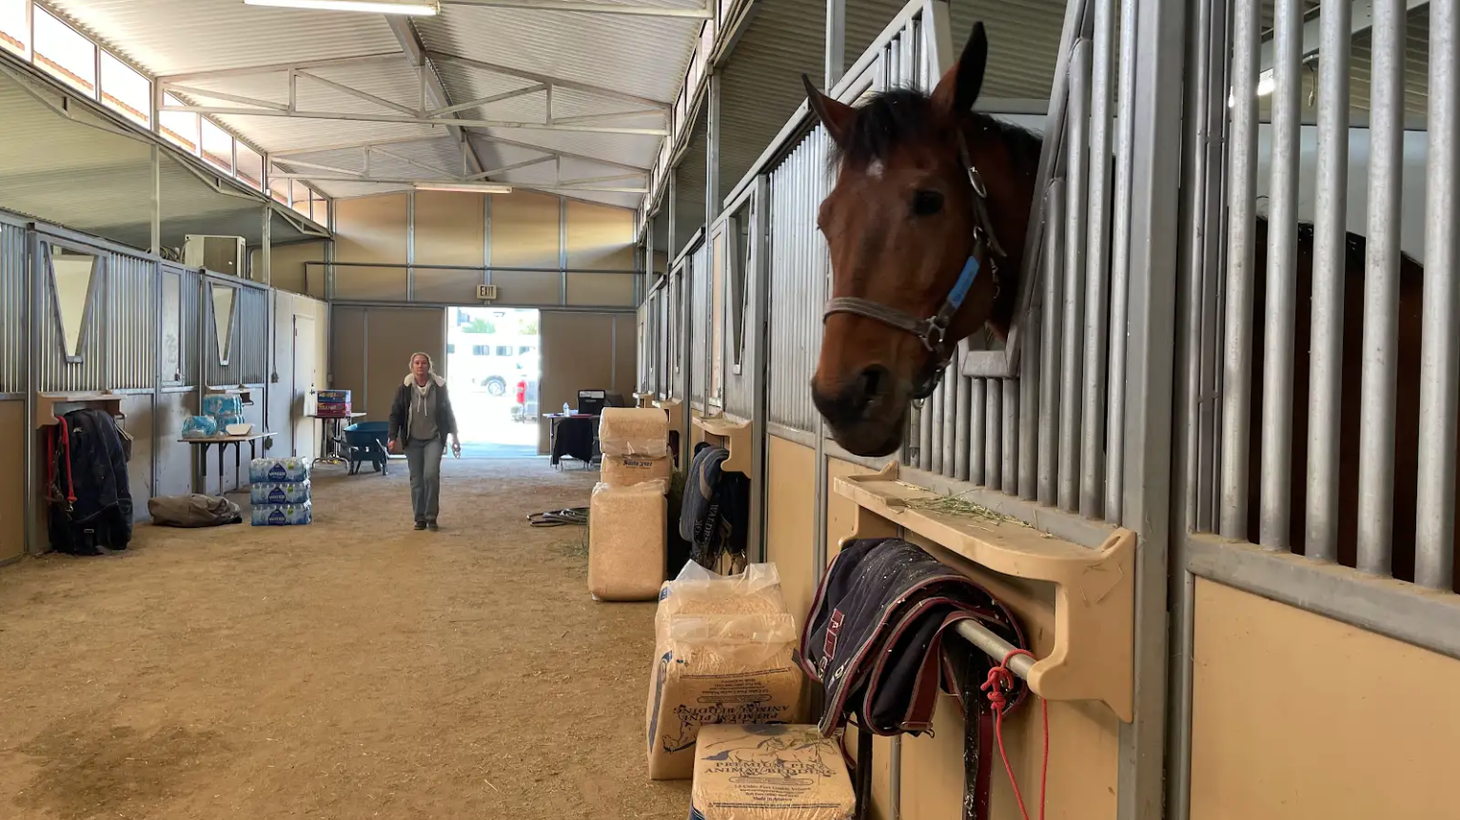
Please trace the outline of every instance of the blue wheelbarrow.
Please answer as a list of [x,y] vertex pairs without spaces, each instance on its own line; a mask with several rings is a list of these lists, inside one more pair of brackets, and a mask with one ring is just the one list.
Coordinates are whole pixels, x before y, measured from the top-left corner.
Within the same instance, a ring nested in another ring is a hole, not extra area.
[[375,471],[387,475],[389,458],[386,443],[389,432],[389,422],[366,422],[352,423],[343,430],[345,442],[345,454],[350,466],[349,475],[356,475],[363,464],[367,462],[371,463]]

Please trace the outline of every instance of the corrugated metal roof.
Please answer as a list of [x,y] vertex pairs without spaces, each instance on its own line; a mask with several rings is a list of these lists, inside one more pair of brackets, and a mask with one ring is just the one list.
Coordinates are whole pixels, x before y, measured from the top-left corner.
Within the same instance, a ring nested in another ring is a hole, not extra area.
[[383,15],[288,9],[246,5],[240,0],[45,0],[46,4],[156,75],[232,69],[298,60],[310,60],[397,51],[401,48]]
[[[150,144],[143,136],[130,134],[81,105],[72,105],[69,119],[33,96],[37,93],[59,105],[62,95],[32,82],[24,83],[0,74],[0,110],[6,111],[6,139],[0,141],[0,207],[143,249],[149,245],[152,184]],[[244,236],[252,245],[261,242],[263,202],[238,192],[224,193],[200,171],[164,151],[161,177],[163,243],[180,248],[188,232]],[[279,242],[303,236],[292,224],[275,215],[272,236]]]
[[[703,20],[480,7],[446,6],[438,17],[417,18],[416,24],[427,49],[615,90],[664,102],[674,100]],[[701,6],[696,0],[633,0],[637,3],[686,8]]]
[[[400,58],[309,69],[312,73],[410,108],[420,107],[420,83],[385,15],[254,7],[237,0],[58,0],[48,5],[77,26],[151,74],[168,75],[236,70],[304,61],[400,53]],[[541,74],[566,82],[668,103],[675,98],[702,20],[532,10],[445,6],[439,16],[413,20],[426,48],[504,67],[505,74],[450,60],[435,61],[437,72],[453,103],[488,97],[535,84],[512,73]],[[391,147],[394,152],[422,161],[456,151],[444,127],[220,114],[219,122],[270,153],[373,141],[396,141],[420,136],[421,141]],[[519,129],[479,129],[480,135],[635,167],[649,167],[658,153],[661,137]],[[199,77],[181,81],[187,86],[276,102],[288,100],[287,75],[276,73]],[[555,86],[552,113],[558,119],[643,110],[646,105],[611,94]],[[298,103],[300,110],[350,114],[399,113],[303,77],[299,82]],[[540,92],[461,111],[460,117],[538,123],[546,118],[546,95]],[[535,155],[529,150],[494,141],[472,140],[484,165],[499,168]],[[383,186],[323,181],[315,186],[333,197],[380,192]],[[603,124],[629,128],[663,128],[662,115],[617,118]],[[700,0],[621,0],[674,8],[699,8]],[[590,196],[630,208],[637,204],[637,195],[614,194]],[[426,178],[433,174],[415,165],[400,163],[402,178]],[[192,102],[236,109],[238,103],[193,95]],[[542,168],[531,168],[505,179],[540,181]],[[606,176],[624,169],[609,165],[583,176]],[[389,165],[374,161],[371,172],[382,176]],[[297,158],[329,164],[308,155]]]

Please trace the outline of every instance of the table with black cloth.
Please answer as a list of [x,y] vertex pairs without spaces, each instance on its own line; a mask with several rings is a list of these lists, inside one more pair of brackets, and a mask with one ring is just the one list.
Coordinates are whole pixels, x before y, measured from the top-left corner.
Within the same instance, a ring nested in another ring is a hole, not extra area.
[[578,460],[586,466],[591,465],[598,454],[597,441],[598,415],[576,413],[568,414],[543,414],[550,422],[550,442],[551,464],[557,467],[562,457],[567,456]]

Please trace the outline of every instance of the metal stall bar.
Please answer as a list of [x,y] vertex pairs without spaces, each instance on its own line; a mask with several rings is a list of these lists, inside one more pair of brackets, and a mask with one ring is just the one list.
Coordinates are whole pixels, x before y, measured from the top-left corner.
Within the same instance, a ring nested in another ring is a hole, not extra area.
[[945,445],[947,428],[944,410],[944,402],[947,384],[945,382],[937,387],[927,402],[931,407],[931,472],[942,475],[947,451]]
[[1392,544],[1398,304],[1399,283],[1404,86],[1403,78],[1406,19],[1404,0],[1376,0],[1373,5],[1370,151],[1362,372],[1361,376],[1357,564],[1360,570],[1378,575],[1389,575],[1392,565]]
[[1130,248],[1130,208],[1132,177],[1131,148],[1133,136],[1135,75],[1136,16],[1131,9],[1124,9],[1120,15],[1119,79],[1115,171],[1115,189],[1109,294],[1110,304],[1108,394],[1107,400],[1105,516],[1107,521],[1121,521],[1123,471],[1125,384],[1125,364],[1127,317],[1127,282]]
[[1348,180],[1352,6],[1346,2],[1328,3],[1321,13],[1321,60],[1319,66],[1317,184],[1315,211],[1311,310],[1309,423],[1305,555],[1316,560],[1337,561],[1338,501],[1345,269],[1347,243],[1346,214]]
[[1428,179],[1426,223],[1426,274],[1422,321],[1423,345],[1422,349],[1417,512],[1416,583],[1432,589],[1450,589],[1453,582],[1456,448],[1460,352],[1460,289],[1457,285],[1457,234],[1460,230],[1454,192],[1460,185],[1460,92],[1454,72],[1460,44],[1460,18],[1453,0],[1439,0],[1430,6],[1430,44]]
[[1252,359],[1252,317],[1254,306],[1253,268],[1255,263],[1255,215],[1258,108],[1257,88],[1260,3],[1255,0],[1237,0],[1233,36],[1232,80],[1230,217],[1224,349],[1220,535],[1237,540],[1247,540],[1247,498],[1249,474],[1250,399]]
[[1019,444],[1020,430],[1019,426],[1020,388],[1015,380],[1001,380],[1003,414],[1001,423],[1002,441],[1002,491],[1011,496],[1018,494]]
[[970,399],[970,424],[969,481],[976,485],[986,485],[987,477],[985,471],[986,464],[984,455],[986,446],[987,379],[977,378],[972,380]]
[[1067,121],[1068,181],[1064,227],[1066,233],[1064,283],[1064,326],[1060,408],[1058,506],[1062,511],[1077,511],[1079,489],[1081,364],[1080,350],[1084,303],[1080,287],[1086,255],[1087,196],[1089,109],[1089,96],[1091,72],[1091,41],[1083,36],[1076,41],[1070,63],[1069,116]]
[[[1060,383],[1057,375],[1061,372],[1063,285],[1062,269],[1065,234],[1063,230],[1056,228],[1046,232],[1044,284],[1045,289],[1041,330],[1042,358],[1040,369],[1039,447],[1037,500],[1041,505],[1055,505],[1059,465],[1058,458],[1059,451],[1057,422],[1060,415]],[[1063,179],[1051,180],[1047,195],[1047,220],[1051,226],[1062,226],[1065,206]]]
[[[957,634],[1000,663],[1017,648],[985,627],[970,620],[963,620],[954,627]],[[1007,669],[1022,680],[1026,680],[1030,671],[1037,660],[1027,655],[1018,655],[1009,660]]]
[[1261,436],[1259,544],[1268,549],[1289,550],[1291,448],[1292,432],[1292,394],[1297,262],[1297,209],[1299,174],[1300,99],[1303,91],[1300,59],[1303,21],[1301,0],[1277,0],[1275,25],[1276,55],[1270,183],[1271,206],[1268,233]]
[[985,485],[991,489],[1000,489],[1002,482],[1001,466],[1002,462],[1002,379],[988,378],[986,382],[985,439],[984,459]]
[[956,444],[958,439],[957,414],[957,394],[959,386],[964,378],[956,368],[957,355],[954,360],[946,367],[941,387],[943,410],[943,445],[942,449],[943,468],[940,473],[951,478],[955,473],[957,454]]
[[962,375],[963,362],[967,355],[966,346],[960,345],[951,377],[956,379],[955,416],[955,441],[953,478],[960,481],[967,481],[969,477],[970,451],[970,401],[972,390],[972,381],[969,377]]
[[1089,157],[1088,226],[1085,275],[1086,299],[1083,378],[1082,441],[1079,510],[1082,515],[1098,518],[1104,498],[1102,483],[1106,479],[1104,430],[1106,418],[1106,346],[1109,335],[1107,320],[1109,265],[1110,194],[1111,104],[1112,53],[1115,39],[1115,0],[1095,0],[1094,17],[1093,63],[1089,102]]
[[1039,473],[1039,415],[1041,403],[1040,384],[1040,366],[1042,358],[1041,340],[1042,310],[1036,308],[1026,315],[1025,322],[1029,330],[1026,350],[1020,360],[1019,393],[1020,414],[1019,419],[1018,470],[1019,496],[1027,501],[1037,498]]

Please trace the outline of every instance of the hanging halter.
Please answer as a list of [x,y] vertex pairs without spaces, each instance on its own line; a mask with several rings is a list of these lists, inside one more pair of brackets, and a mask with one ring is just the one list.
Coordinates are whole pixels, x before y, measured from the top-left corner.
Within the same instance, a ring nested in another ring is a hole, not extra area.
[[938,358],[938,365],[930,378],[916,387],[913,396],[915,400],[925,399],[934,392],[953,357],[953,350],[946,340],[947,329],[962,306],[984,262],[988,264],[995,281],[996,297],[998,288],[998,267],[996,259],[1006,257],[993,230],[987,207],[987,191],[980,174],[971,159],[962,130],[958,134],[959,152],[974,194],[974,209],[973,248],[953,286],[936,312],[921,320],[908,312],[867,299],[855,297],[832,298],[825,308],[823,320],[836,313],[846,313],[872,319],[915,336],[921,340],[925,348]]

